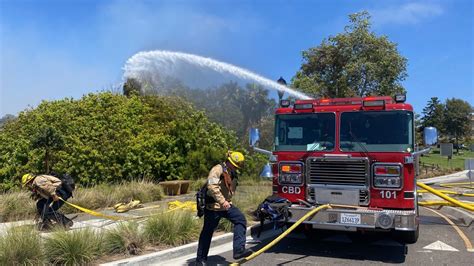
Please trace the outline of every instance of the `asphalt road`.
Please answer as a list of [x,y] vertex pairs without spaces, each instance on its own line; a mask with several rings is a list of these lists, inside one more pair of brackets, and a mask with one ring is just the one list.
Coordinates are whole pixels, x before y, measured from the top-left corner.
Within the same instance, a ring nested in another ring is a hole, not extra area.
[[[458,224],[461,234],[444,219],[431,211],[420,207],[421,220],[420,237],[416,244],[403,244],[395,240],[389,233],[365,234],[341,233],[337,232],[316,238],[309,238],[300,232],[292,233],[275,246],[253,260],[244,265],[356,265],[379,264],[436,265],[474,265],[474,251],[467,251],[468,243],[474,242],[474,226],[468,227]],[[209,265],[221,264],[225,265],[233,261],[231,251],[209,256]],[[257,250],[272,239],[251,248]],[[194,264],[192,259],[188,259],[185,264]],[[467,244],[461,235],[467,238]]]

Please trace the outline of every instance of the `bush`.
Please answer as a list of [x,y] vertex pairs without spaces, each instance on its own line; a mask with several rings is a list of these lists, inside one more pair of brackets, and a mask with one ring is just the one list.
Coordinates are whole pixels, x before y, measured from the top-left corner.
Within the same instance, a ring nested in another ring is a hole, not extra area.
[[200,221],[196,219],[194,214],[186,211],[175,211],[166,213],[159,214],[149,219],[146,223],[144,228],[144,232],[148,240],[153,244],[162,244],[174,246],[185,244],[197,238],[200,228]]
[[180,98],[153,96],[140,97],[136,96],[127,97],[110,93],[101,93],[86,95],[80,100],[67,99],[52,101],[43,101],[37,108],[24,111],[19,114],[18,118],[4,125],[0,131],[0,190],[7,190],[19,185],[20,177],[27,172],[44,173],[45,147],[34,146],[34,138],[47,128],[57,133],[57,138],[62,140],[62,144],[49,151],[47,158],[52,170],[60,174],[67,173],[77,178],[77,182],[83,185],[92,185],[115,182],[129,181],[137,178],[151,180],[193,179],[201,177],[214,164],[222,159],[227,149],[235,146],[237,141],[234,134],[220,126],[209,121],[205,115]]
[[38,265],[43,263],[43,253],[41,247],[41,238],[37,231],[32,228],[22,226],[20,227],[14,227],[9,229],[4,236],[0,236],[0,265]]
[[105,233],[104,238],[104,247],[106,252],[110,254],[119,253],[126,253],[130,255],[136,255],[140,253],[143,249],[145,245],[145,239],[143,235],[139,230],[138,223],[134,222],[125,222],[123,223],[119,223],[117,227],[110,230]]
[[59,231],[52,233],[52,235],[45,239],[44,246],[45,253],[53,264],[70,265],[87,264],[97,257],[102,254],[102,236],[100,233],[96,232],[89,228],[72,231]]

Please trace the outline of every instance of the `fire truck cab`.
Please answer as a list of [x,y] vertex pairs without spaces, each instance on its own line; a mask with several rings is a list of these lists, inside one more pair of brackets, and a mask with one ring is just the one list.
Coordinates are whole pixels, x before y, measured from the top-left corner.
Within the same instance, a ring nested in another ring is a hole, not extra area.
[[[406,242],[414,243],[418,240],[419,228],[416,183],[416,158],[421,152],[415,152],[415,138],[414,115],[412,105],[405,103],[405,95],[399,95],[394,98],[385,96],[377,97],[322,99],[298,100],[291,102],[287,100],[281,100],[280,107],[276,109],[275,120],[274,146],[272,152],[253,147],[258,151],[262,151],[270,156],[271,173],[273,184],[273,193],[291,201],[289,221],[294,223],[316,206],[330,203],[333,207],[319,212],[303,223],[313,228],[318,229],[351,231],[372,230],[393,231]],[[256,143],[251,137],[251,145]]]

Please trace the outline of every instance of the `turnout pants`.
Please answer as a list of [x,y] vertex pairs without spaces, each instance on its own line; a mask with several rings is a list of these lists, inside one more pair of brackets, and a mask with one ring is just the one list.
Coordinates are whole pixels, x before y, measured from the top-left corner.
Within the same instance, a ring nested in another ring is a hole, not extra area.
[[217,226],[221,218],[227,219],[234,225],[233,234],[233,250],[234,254],[240,253],[245,250],[246,234],[246,221],[245,217],[242,213],[238,208],[231,205],[231,208],[225,211],[214,211],[205,209],[204,216],[204,223],[203,228],[200,235],[197,253],[197,262],[203,262],[207,261],[207,258],[213,233]]
[[[51,197],[47,199],[43,198],[38,201],[36,205],[37,209],[37,213],[44,219],[45,218],[49,218],[54,217],[54,213],[58,211],[58,210],[64,203],[63,201],[59,200],[53,203],[51,207],[48,206],[53,202],[53,198]],[[63,199],[66,201],[68,199],[73,195],[62,187],[57,190],[57,194]]]

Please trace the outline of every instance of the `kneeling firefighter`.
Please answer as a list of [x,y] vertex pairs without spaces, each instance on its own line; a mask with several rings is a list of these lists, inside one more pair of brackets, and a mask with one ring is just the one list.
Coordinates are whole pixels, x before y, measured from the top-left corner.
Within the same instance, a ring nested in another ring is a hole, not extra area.
[[196,262],[198,264],[206,264],[207,258],[213,233],[217,226],[221,218],[227,219],[234,225],[233,234],[233,256],[235,260],[249,256],[252,252],[249,250],[245,249],[246,237],[246,227],[247,223],[245,217],[239,209],[232,204],[231,199],[237,186],[237,170],[242,168],[244,161],[244,157],[242,153],[238,152],[229,152],[227,156],[227,160],[223,163],[214,166],[210,171],[207,181],[207,188],[206,185],[202,189],[207,189],[206,206],[204,210],[204,224],[199,239]]
[[37,209],[37,213],[40,219],[38,225],[39,229],[49,229],[53,221],[65,227],[70,227],[74,224],[71,220],[58,211],[60,207],[65,203],[58,198],[60,197],[65,201],[72,196],[72,192],[75,188],[72,177],[68,175],[64,175],[62,180],[52,175],[41,175],[25,174],[22,178],[22,186],[28,188],[32,193],[33,199],[38,200],[36,204]]

